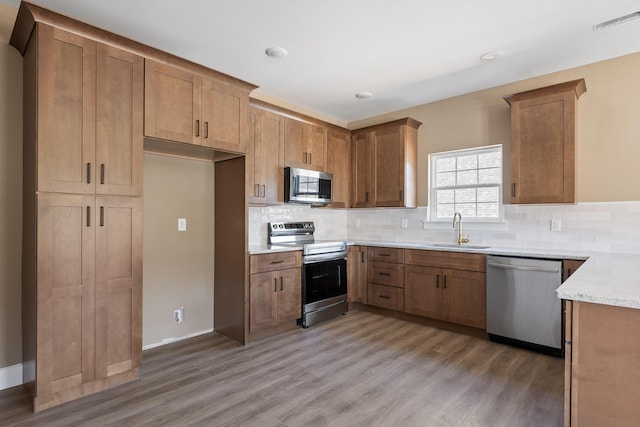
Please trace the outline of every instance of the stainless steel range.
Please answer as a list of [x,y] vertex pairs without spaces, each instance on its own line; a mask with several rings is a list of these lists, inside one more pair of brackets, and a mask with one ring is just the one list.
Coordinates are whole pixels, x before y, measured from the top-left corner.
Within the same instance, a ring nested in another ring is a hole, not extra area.
[[302,279],[302,317],[299,321],[304,328],[326,319],[348,312],[347,293],[347,281],[346,260],[347,256],[346,241],[320,241],[314,239],[315,227],[313,222],[286,222],[284,223],[268,223],[269,243],[273,245],[292,246],[302,247],[303,254]]

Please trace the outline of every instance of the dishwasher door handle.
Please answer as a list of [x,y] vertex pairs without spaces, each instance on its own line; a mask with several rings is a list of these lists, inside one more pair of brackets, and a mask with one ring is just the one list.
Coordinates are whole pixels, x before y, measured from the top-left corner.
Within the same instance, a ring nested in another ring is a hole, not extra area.
[[526,271],[542,272],[549,273],[558,273],[560,270],[556,268],[532,267],[534,266],[524,266],[505,264],[489,262],[486,266],[505,269],[510,269]]

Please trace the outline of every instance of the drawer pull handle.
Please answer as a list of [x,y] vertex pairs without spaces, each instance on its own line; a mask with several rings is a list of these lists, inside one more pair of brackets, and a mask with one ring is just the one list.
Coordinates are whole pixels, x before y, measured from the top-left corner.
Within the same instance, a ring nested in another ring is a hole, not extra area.
[[385,272],[379,272],[378,274],[382,276],[389,276],[392,274]]
[[392,254],[384,253],[380,253],[379,256],[386,257],[390,257],[391,255]]
[[389,296],[383,295],[379,295],[379,298],[386,299],[391,299],[391,297]]
[[279,264],[284,262],[284,260],[280,260],[276,261],[272,261],[271,264]]

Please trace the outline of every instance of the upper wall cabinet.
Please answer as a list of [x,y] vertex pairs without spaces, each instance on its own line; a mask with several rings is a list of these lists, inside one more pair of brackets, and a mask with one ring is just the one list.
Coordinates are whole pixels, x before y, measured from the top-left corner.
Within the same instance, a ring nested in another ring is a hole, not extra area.
[[285,166],[295,167],[322,171],[326,171],[327,153],[327,133],[326,128],[285,117],[284,119],[285,129],[284,133],[285,141]]
[[352,207],[416,207],[417,200],[416,191],[417,178],[416,174],[417,160],[417,131],[421,123],[411,118],[406,118],[400,120],[353,131],[352,136]]
[[150,60],[145,60],[145,136],[171,141],[200,145],[225,151],[243,153],[247,151],[247,138],[246,131],[248,104],[248,92],[227,84],[208,79],[185,70]]
[[345,131],[329,129],[327,133],[327,164],[326,171],[333,174],[333,202],[329,207],[340,208],[345,208],[349,207],[350,195],[350,148],[351,144],[350,137],[350,132],[346,130]]
[[249,112],[249,144],[246,158],[248,201],[253,204],[273,204],[284,203],[284,173],[283,168],[284,146],[284,118],[280,115],[251,106]]
[[37,72],[37,127],[38,191],[93,194],[142,195],[143,61],[141,57],[96,42],[44,24],[37,28],[38,46],[35,58],[37,66],[27,66]]
[[511,106],[512,150],[512,164],[511,203],[527,204],[548,203],[575,203],[575,162],[576,116],[577,100],[586,90],[585,79],[581,79],[503,97]]

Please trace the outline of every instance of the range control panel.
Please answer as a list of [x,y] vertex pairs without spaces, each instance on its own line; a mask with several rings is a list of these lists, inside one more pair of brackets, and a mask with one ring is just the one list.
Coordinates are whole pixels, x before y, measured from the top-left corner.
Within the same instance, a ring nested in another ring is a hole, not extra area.
[[270,236],[279,235],[285,235],[308,234],[313,234],[315,231],[315,227],[312,221],[306,222],[289,222],[269,223],[268,226]]

